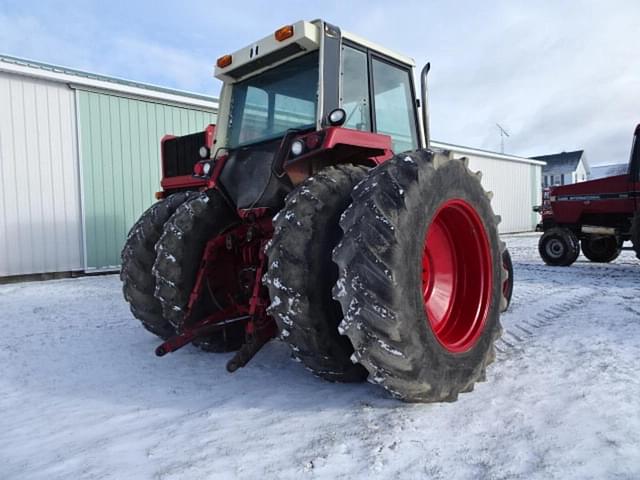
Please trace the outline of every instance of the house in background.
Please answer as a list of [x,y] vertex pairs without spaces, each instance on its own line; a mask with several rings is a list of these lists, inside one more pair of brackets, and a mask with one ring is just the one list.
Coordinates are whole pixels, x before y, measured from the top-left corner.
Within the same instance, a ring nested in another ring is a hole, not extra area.
[[611,164],[596,165],[590,168],[589,180],[603,178],[613,176],[624,175],[628,173],[629,166],[628,163],[617,163]]
[[577,183],[589,179],[590,169],[583,150],[576,150],[578,151],[564,152],[555,154],[531,157],[533,159],[546,162],[546,166],[542,168],[542,187],[548,187],[558,185],[563,185]]

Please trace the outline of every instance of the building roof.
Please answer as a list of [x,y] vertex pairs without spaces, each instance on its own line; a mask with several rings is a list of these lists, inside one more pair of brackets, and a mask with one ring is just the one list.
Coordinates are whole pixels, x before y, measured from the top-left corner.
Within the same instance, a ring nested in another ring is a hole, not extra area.
[[82,88],[102,90],[151,99],[192,106],[209,110],[218,108],[218,99],[214,97],[191,92],[168,88],[146,83],[133,81],[84,71],[12,56],[0,54],[0,72],[4,72],[27,76],[67,84],[73,88]]
[[473,155],[477,156],[503,160],[544,166],[545,162],[540,160],[501,153],[475,148],[468,147],[432,140],[429,146],[439,149],[453,151],[463,154]]
[[591,167],[590,175],[590,179],[595,179],[607,177],[627,174],[629,167],[628,163],[613,163],[611,164],[607,164],[595,165]]
[[581,160],[582,160],[585,170],[589,173],[589,167],[584,154],[584,150],[575,150],[577,151],[563,152],[554,154],[530,157],[536,160],[544,161],[547,165],[544,168],[544,174],[558,174],[576,171]]

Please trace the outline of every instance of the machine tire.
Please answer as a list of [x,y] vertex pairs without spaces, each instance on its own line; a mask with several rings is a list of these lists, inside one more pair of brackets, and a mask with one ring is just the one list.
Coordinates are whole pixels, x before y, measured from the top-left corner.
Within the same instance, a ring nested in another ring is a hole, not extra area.
[[508,249],[506,247],[502,253],[503,269],[507,271],[507,277],[503,283],[503,296],[506,302],[506,304],[501,311],[507,311],[510,305],[513,292],[514,281],[513,266],[511,257]]
[[619,240],[613,236],[594,236],[590,235],[580,240],[582,253],[592,262],[604,263],[608,263],[616,259],[621,254],[621,245]]
[[640,211],[636,212],[632,221],[631,234],[631,238],[632,244],[636,254],[636,258],[640,259]]
[[580,247],[578,239],[574,232],[564,227],[553,227],[543,233],[538,243],[539,254],[545,263],[550,266],[568,266],[574,263],[580,254]]
[[367,372],[361,365],[353,364],[350,359],[353,349],[349,339],[339,334],[338,329],[342,316],[340,304],[331,298],[331,290],[338,277],[337,266],[331,261],[332,251],[343,235],[339,225],[340,216],[351,202],[351,192],[354,186],[366,176],[366,167],[351,165],[339,165],[325,168],[301,184],[287,196],[285,206],[274,219],[274,235],[266,250],[269,260],[269,270],[264,279],[272,301],[268,311],[277,323],[281,338],[291,347],[294,356],[315,374],[330,381],[353,382],[365,380]]
[[[485,379],[487,366],[495,359],[494,343],[501,333],[499,318],[504,302],[501,289],[507,274],[502,267],[501,252],[506,246],[498,237],[498,218],[491,209],[489,197],[480,184],[480,178],[469,171],[466,160],[449,160],[425,151],[399,154],[374,169],[353,191],[353,202],[343,215],[340,223],[344,237],[334,250],[333,258],[339,267],[339,277],[332,295],[341,303],[344,317],[339,330],[350,339],[354,349],[352,361],[360,363],[368,370],[368,381],[381,385],[397,398],[411,402],[455,401],[459,393],[471,391],[475,383]],[[465,331],[458,342],[463,348],[458,351],[452,346],[454,335],[445,340],[441,329],[437,332],[433,325],[438,319],[432,307],[431,285],[438,284],[436,290],[452,279],[442,324],[453,330]],[[452,248],[443,256],[453,262],[455,273],[443,281],[439,265],[441,256],[430,239],[434,237]],[[455,219],[461,219],[460,228],[454,229]],[[425,267],[425,258],[432,262],[432,266]]]
[[157,202],[144,212],[130,230],[121,253],[121,263],[120,278],[123,283],[123,292],[125,300],[129,303],[131,311],[134,317],[141,321],[144,328],[163,339],[167,338],[175,334],[175,329],[162,315],[162,307],[159,301],[154,297],[155,283],[155,278],[152,273],[152,268],[156,257],[155,250],[155,245],[161,235],[165,223],[180,205],[194,196],[198,192],[180,192],[171,195]]
[[[198,194],[182,204],[165,224],[163,232],[156,245],[156,258],[153,268],[155,279],[155,297],[162,306],[163,315],[175,329],[181,329],[185,316],[185,312],[195,281],[203,252],[208,240],[222,233],[238,221],[237,215],[217,190],[209,190]],[[244,338],[244,327],[239,324],[234,326],[230,326],[210,337],[197,339],[193,343],[206,351],[219,352],[230,351],[239,348]]]

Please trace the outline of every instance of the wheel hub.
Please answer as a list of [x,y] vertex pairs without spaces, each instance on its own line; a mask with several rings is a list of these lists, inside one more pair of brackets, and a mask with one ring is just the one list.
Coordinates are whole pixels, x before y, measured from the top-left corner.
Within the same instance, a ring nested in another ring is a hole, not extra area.
[[545,248],[548,255],[553,258],[559,258],[563,256],[564,250],[564,246],[562,242],[558,239],[550,239]]
[[450,352],[459,353],[467,351],[473,347],[483,330],[490,306],[493,281],[493,262],[488,238],[481,219],[475,209],[466,201],[459,199],[451,199],[442,204],[437,211],[426,233],[422,258],[422,290],[425,312],[430,326],[439,342]]

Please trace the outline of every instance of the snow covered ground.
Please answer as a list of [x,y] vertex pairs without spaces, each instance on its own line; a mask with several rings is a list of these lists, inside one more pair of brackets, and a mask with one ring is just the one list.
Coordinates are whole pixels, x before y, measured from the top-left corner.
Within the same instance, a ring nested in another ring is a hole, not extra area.
[[360,478],[522,478],[531,479],[640,478],[640,264],[629,251],[609,266],[590,264],[582,257],[572,268],[546,268],[537,255],[535,235],[506,237],[515,263],[516,287],[511,311],[503,316],[504,333],[496,363],[489,369],[487,381],[452,404],[409,405],[390,399],[383,390],[370,384],[338,385],[319,380],[289,358],[287,347],[277,341],[267,345],[247,367],[230,376],[223,368],[230,355],[205,354],[191,346],[160,359],[153,355],[158,341],[135,323],[121,297],[119,280],[115,275],[0,286],[0,479],[41,479]]

